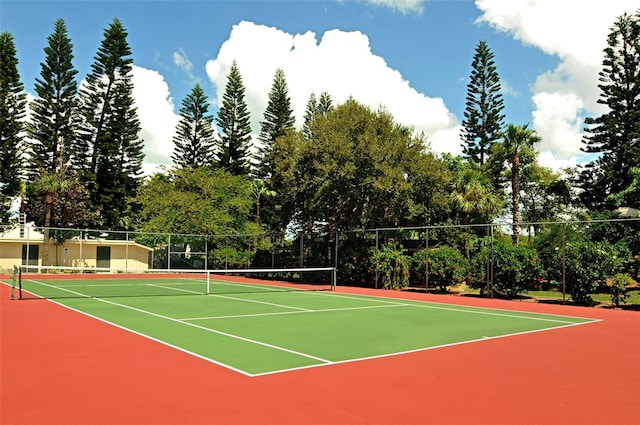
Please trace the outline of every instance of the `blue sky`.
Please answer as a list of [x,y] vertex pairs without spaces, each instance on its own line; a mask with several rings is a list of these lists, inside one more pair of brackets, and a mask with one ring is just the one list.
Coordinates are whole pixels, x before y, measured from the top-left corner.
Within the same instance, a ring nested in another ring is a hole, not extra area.
[[215,114],[232,60],[237,60],[245,84],[254,134],[258,134],[275,67],[284,69],[299,125],[309,93],[329,92],[337,103],[351,96],[375,109],[383,105],[399,121],[425,133],[434,151],[460,153],[459,134],[472,58],[478,40],[486,40],[494,53],[503,88],[507,123],[530,124],[541,136],[541,161],[552,167],[572,166],[588,159],[579,152],[584,116],[599,116],[597,78],[608,31],[618,15],[638,9],[637,0],[580,0],[456,0],[282,0],[242,1],[214,0],[186,1],[55,1],[3,0],[0,4],[0,30],[13,33],[18,53],[19,69],[26,91],[31,94],[44,57],[43,49],[58,17],[65,19],[74,48],[74,62],[80,82],[87,74],[107,26],[117,16],[128,31],[134,62],[134,92],[146,144],[146,171],[170,163],[173,132],[181,102],[198,81],[212,101],[211,112]]

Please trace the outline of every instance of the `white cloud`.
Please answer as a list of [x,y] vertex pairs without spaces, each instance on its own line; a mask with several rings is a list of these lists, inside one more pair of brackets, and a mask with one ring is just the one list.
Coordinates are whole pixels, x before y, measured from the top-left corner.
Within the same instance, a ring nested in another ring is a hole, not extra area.
[[183,48],[181,48],[177,51],[173,52],[173,60],[174,64],[184,72],[191,80],[195,79],[193,72],[193,65]]
[[561,61],[556,68],[538,76],[532,88],[532,100],[535,108],[532,114],[534,128],[544,138],[540,148],[559,161],[582,161],[586,158],[580,151],[584,116],[599,116],[603,111],[603,106],[596,103],[600,94],[598,87],[598,74],[602,67],[603,50],[606,46],[607,36],[616,18],[625,12],[632,13],[638,8],[638,0],[590,0],[579,2],[551,0],[476,0],[476,5],[483,13],[479,20],[509,34],[526,45],[534,46],[547,54],[557,56]]
[[563,170],[570,169],[574,169],[578,166],[580,162],[577,157],[571,157],[564,159],[560,159],[553,153],[549,151],[540,151],[538,158],[539,163],[549,168],[558,173],[562,173]]
[[378,6],[382,6],[387,7],[391,9],[396,10],[404,14],[414,13],[421,14],[423,13],[423,6],[424,0],[367,0],[368,3]]
[[319,42],[313,32],[292,35],[278,29],[244,21],[234,26],[229,38],[222,46],[216,59],[208,61],[206,66],[207,74],[217,89],[218,104],[221,100],[232,61],[236,60],[246,91],[246,100],[251,115],[253,134],[258,134],[276,68],[282,68],[285,73],[297,125],[301,126],[306,105],[311,93],[329,92],[335,104],[345,102],[350,96],[373,109],[383,107],[391,113],[397,121],[427,135],[432,148],[437,152],[450,152],[457,155],[460,151],[459,127],[457,119],[448,109],[441,98],[432,98],[414,90],[398,71],[388,67],[384,59],[371,53],[368,36],[358,32],[326,31]]
[[143,173],[149,174],[157,170],[158,166],[165,165],[170,166],[174,145],[172,140],[178,119],[174,111],[173,99],[170,97],[169,88],[162,75],[155,71],[135,66],[133,66],[133,82],[134,86],[132,95],[134,99],[141,128],[139,135],[144,141],[144,151],[145,157],[143,167]]
[[579,113],[583,108],[583,101],[573,92],[540,92],[533,96],[534,109],[533,114],[533,125],[542,140],[539,147],[541,151],[553,151],[563,158],[570,157],[579,152],[582,145],[580,132],[582,127],[582,120],[578,119]]

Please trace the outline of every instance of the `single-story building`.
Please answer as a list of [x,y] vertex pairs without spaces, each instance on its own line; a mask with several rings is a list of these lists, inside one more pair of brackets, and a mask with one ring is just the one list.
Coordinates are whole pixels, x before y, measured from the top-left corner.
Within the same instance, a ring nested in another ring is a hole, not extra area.
[[16,265],[22,265],[38,267],[54,266],[67,267],[81,267],[98,269],[141,270],[149,269],[150,254],[154,249],[133,241],[125,240],[114,240],[99,238],[81,238],[77,236],[59,243],[52,239],[45,243],[45,237],[41,228],[37,228],[29,223],[5,229],[0,235],[0,270],[11,270]]

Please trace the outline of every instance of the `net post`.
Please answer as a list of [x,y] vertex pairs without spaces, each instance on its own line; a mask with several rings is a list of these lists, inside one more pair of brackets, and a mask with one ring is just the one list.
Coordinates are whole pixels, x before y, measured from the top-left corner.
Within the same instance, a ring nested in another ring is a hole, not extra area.
[[22,300],[22,268],[21,266],[18,270],[18,286],[19,300]]
[[331,290],[334,291],[336,290],[337,280],[337,268],[335,267],[332,268],[331,285]]
[[207,295],[211,294],[210,290],[210,286],[211,274],[209,271],[205,271],[206,275],[206,295]]
[[16,279],[18,267],[15,264],[13,267],[12,279],[11,296],[11,300],[14,300],[15,298]]

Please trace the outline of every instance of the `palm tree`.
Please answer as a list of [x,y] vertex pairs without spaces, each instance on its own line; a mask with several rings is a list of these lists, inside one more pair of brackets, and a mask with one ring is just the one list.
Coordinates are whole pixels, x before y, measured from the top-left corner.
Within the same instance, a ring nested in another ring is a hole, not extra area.
[[512,237],[514,246],[517,246],[519,242],[519,228],[520,214],[519,210],[520,198],[520,178],[522,166],[534,162],[536,155],[534,148],[534,144],[539,142],[541,139],[534,130],[528,128],[528,125],[521,125],[509,124],[503,134],[503,140],[499,149],[497,149],[500,154],[499,157],[502,161],[507,163],[510,169],[512,196],[513,233]]
[[275,196],[276,192],[269,189],[263,180],[253,180],[251,184],[251,193],[255,200],[256,209],[255,218],[255,223],[260,223],[260,206],[261,198],[266,197],[270,197]]
[[[459,212],[462,224],[469,224],[474,221],[490,221],[490,218],[499,212],[502,207],[502,201],[500,196],[494,191],[488,178],[483,173],[481,169],[471,162],[465,162],[456,173],[452,185],[452,190],[450,196],[450,201],[454,210]],[[459,235],[463,241],[466,260],[470,261],[470,252],[472,244],[473,236],[468,229]]]
[[492,215],[498,213],[502,205],[500,198],[492,189],[490,183],[480,169],[472,166],[468,166],[458,171],[454,180],[452,191],[450,197],[453,207],[463,215],[462,222],[467,225],[471,222],[473,217],[484,218]]

